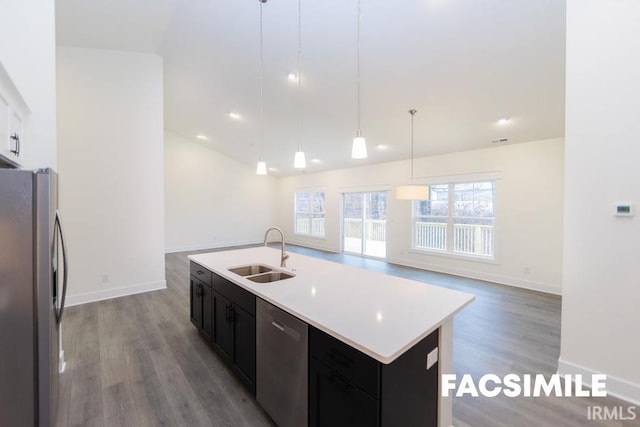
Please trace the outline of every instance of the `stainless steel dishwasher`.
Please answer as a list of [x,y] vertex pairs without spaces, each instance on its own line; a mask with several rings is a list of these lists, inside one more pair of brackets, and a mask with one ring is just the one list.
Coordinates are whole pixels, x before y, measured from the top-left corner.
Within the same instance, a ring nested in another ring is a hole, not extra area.
[[308,327],[306,323],[257,297],[256,307],[256,399],[276,423],[281,427],[299,427],[308,425]]

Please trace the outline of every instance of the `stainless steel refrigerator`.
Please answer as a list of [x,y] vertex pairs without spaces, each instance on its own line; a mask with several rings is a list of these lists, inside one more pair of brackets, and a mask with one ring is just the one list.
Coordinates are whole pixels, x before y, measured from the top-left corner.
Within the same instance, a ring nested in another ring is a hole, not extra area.
[[67,276],[67,258],[58,205],[57,174],[49,169],[35,171],[0,169],[0,424],[4,426],[54,426],[57,408],[60,346],[60,323],[63,315]]

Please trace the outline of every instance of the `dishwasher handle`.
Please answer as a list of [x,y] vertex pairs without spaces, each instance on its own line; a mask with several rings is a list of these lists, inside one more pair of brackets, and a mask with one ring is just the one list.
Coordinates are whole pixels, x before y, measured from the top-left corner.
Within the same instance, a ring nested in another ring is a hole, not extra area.
[[281,323],[276,320],[273,320],[271,324],[278,329],[283,332],[285,331],[285,326],[281,324]]

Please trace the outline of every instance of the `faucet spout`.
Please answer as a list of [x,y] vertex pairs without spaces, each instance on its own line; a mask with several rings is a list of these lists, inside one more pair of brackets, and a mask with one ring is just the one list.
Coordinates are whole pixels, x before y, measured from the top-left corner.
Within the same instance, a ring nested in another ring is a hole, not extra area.
[[267,240],[268,236],[271,231],[276,231],[280,233],[281,241],[281,262],[280,266],[282,267],[286,267],[286,259],[288,259],[290,255],[285,252],[285,239],[283,231],[280,228],[276,227],[271,227],[265,232],[264,239],[264,246],[267,246]]

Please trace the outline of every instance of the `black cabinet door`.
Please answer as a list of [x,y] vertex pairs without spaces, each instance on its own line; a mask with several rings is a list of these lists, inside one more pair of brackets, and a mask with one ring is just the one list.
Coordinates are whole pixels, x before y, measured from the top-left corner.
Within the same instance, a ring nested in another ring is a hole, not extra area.
[[212,290],[211,293],[212,297],[213,315],[213,344],[220,354],[229,361],[233,361],[233,324],[231,320],[233,305],[229,300],[217,292]]
[[251,315],[234,303],[232,310],[232,317],[234,325],[234,349],[233,362],[238,373],[241,379],[254,394],[255,392],[256,360],[256,334],[255,317]]
[[193,325],[200,329],[202,328],[202,299],[200,294],[202,286],[199,280],[192,277],[190,279],[190,315],[191,321]]
[[208,340],[212,340],[213,336],[213,317],[212,319],[213,311],[213,293],[211,287],[204,284],[201,289],[202,311],[202,327],[201,332]]
[[309,373],[309,427],[350,427],[355,426],[370,427],[379,426],[379,410],[377,400],[349,382],[342,376],[314,358],[310,358]]

